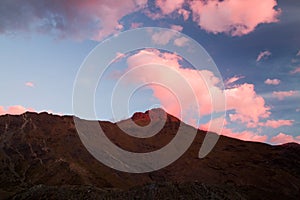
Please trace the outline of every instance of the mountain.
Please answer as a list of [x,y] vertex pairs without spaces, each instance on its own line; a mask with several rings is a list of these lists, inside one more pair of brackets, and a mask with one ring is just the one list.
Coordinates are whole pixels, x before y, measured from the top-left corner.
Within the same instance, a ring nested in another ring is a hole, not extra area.
[[[122,172],[110,168],[101,163],[90,154],[83,145],[77,133],[72,116],[58,116],[45,113],[40,114],[28,112],[19,116],[5,115],[0,117],[0,199],[300,199],[300,145],[293,143],[275,146],[262,143],[241,141],[236,139],[221,136],[213,150],[205,157],[199,160],[198,153],[207,132],[196,129],[197,134],[192,144],[188,149],[178,160],[166,167],[157,171],[138,174]],[[149,138],[137,138],[126,134],[114,123],[106,121],[98,121],[108,138],[118,146],[133,152],[149,152],[159,149],[169,143],[176,134],[181,122],[175,117],[168,114],[164,115],[161,109],[155,109],[142,113],[136,113],[130,118],[137,124],[144,126],[150,123],[150,112],[154,123],[167,119],[159,133]],[[130,127],[129,119],[121,122]],[[189,126],[190,130],[195,129]]]

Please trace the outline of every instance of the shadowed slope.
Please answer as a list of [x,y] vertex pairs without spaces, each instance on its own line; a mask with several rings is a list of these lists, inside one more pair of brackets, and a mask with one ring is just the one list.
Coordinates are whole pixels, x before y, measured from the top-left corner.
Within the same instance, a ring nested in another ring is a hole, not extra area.
[[[56,116],[47,114],[26,113],[19,116],[4,115],[0,117],[0,198],[7,198],[19,194],[15,197],[27,199],[33,198],[37,195],[49,196],[54,193],[61,194],[60,198],[65,199],[71,198],[72,193],[86,194],[90,186],[93,194],[100,198],[115,194],[114,198],[130,198],[134,196],[153,195],[168,195],[175,199],[182,195],[194,195],[194,199],[201,195],[213,195],[215,190],[220,199],[224,198],[237,199],[241,198],[250,199],[296,199],[300,197],[299,191],[300,185],[300,144],[287,144],[279,146],[272,146],[267,144],[241,141],[236,139],[221,136],[213,151],[206,157],[202,159],[198,159],[198,152],[206,133],[200,130],[191,146],[185,154],[169,166],[158,171],[142,174],[131,174],[114,170],[102,164],[91,156],[82,144],[76,131],[72,116]],[[103,121],[99,122],[105,133],[115,144],[127,150],[137,152],[149,152],[160,148],[167,144],[175,135],[180,123],[179,119],[167,114],[167,120],[162,129],[157,135],[144,139],[130,136],[122,132],[115,123]],[[134,114],[132,118],[137,124],[145,125],[149,123],[149,112]],[[154,120],[161,120],[160,113]]]

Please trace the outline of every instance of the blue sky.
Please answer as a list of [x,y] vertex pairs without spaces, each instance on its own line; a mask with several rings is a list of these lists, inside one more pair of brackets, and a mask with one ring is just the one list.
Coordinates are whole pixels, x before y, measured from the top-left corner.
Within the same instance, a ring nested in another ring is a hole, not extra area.
[[[254,87],[254,95],[263,98],[264,104],[259,106],[270,109],[263,114],[270,113],[266,117],[258,116],[258,120],[247,118],[247,114],[241,112],[242,105],[228,110],[226,118],[227,123],[224,134],[242,139],[267,142],[276,144],[288,141],[300,142],[300,91],[299,87],[300,73],[300,2],[296,0],[265,0],[263,6],[261,1],[244,1],[230,0],[220,1],[216,7],[217,1],[211,0],[206,4],[201,1],[187,1],[181,0],[169,1],[149,0],[113,2],[104,0],[85,3],[75,0],[70,3],[63,1],[31,1],[5,0],[0,2],[0,64],[1,68],[0,75],[1,83],[0,114],[17,114],[26,110],[43,111],[66,114],[74,114],[72,107],[72,96],[74,82],[81,65],[86,57],[100,42],[114,34],[131,29],[145,27],[173,28],[195,40],[204,47],[216,64],[230,96],[233,92],[232,88],[240,91],[239,95],[249,95],[243,88],[248,83]],[[155,95],[155,89],[146,87],[134,95],[130,105],[130,111],[129,115],[136,111],[143,111],[154,105],[163,104],[164,100]],[[96,90],[96,103],[109,94],[113,81],[108,78],[106,88]],[[100,102],[96,107],[101,119],[112,120],[109,107],[102,107]],[[116,65],[117,72],[128,67],[128,59],[135,54],[131,54],[122,58]],[[153,54],[153,59],[166,59],[166,54]],[[236,77],[236,81],[226,84],[232,77]],[[249,104],[258,102],[254,98]],[[186,67],[189,63],[180,63]],[[144,56],[137,51],[137,56]],[[129,116],[118,116],[122,119]],[[256,104],[248,106],[255,108]]]

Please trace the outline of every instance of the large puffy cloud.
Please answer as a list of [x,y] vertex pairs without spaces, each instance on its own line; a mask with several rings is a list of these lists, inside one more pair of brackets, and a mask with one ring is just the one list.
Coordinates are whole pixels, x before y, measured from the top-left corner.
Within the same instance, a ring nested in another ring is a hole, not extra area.
[[255,92],[253,84],[249,84],[245,83],[245,84],[235,86],[235,87],[226,90],[227,109],[229,110],[233,110],[236,112],[233,114],[228,115],[230,116],[231,121],[240,121],[244,123],[258,123],[261,118],[266,118],[270,116],[270,111],[269,113],[270,108],[265,105],[265,100]]
[[28,111],[33,112],[34,112],[34,109],[30,108],[26,108],[20,105],[13,105],[15,106],[11,106],[6,109],[2,106],[0,106],[0,115],[10,114],[13,115],[17,115],[22,114]]
[[288,135],[284,133],[279,133],[279,134],[275,136],[270,139],[270,142],[274,144],[281,144],[293,142],[298,143],[300,144],[300,136],[294,137],[290,135]]
[[[153,91],[155,97],[159,99],[166,111],[180,117],[181,109],[185,111],[190,111],[195,108],[191,108],[191,102],[196,101],[200,105],[199,110],[196,109],[196,114],[200,116],[212,113],[214,111],[221,111],[221,104],[214,107],[209,93],[213,92],[215,97],[221,100],[223,95],[222,90],[217,87],[217,85],[220,81],[212,72],[205,70],[197,70],[186,68],[182,68],[179,62],[182,58],[177,55],[172,53],[162,53],[157,50],[142,50],[137,53],[129,57],[127,61],[128,65],[128,71],[129,71],[140,66],[147,65],[143,70],[138,70],[130,76],[129,80],[137,84],[143,83],[143,84],[155,81],[162,84],[164,87],[152,84],[148,85]],[[181,105],[179,105],[174,94],[185,98],[181,101]],[[151,66],[159,66],[159,71],[155,70],[151,70]],[[173,91],[167,92],[168,89]]]
[[[181,64],[182,58],[174,53],[161,52],[157,50],[149,49],[145,49],[127,57],[128,68],[126,70],[127,81],[134,84],[143,85],[153,82],[158,82],[162,85],[152,84],[147,85],[153,92],[153,96],[160,100],[162,106],[167,112],[176,116],[193,125],[196,125],[195,120],[204,115],[208,115],[215,111],[222,111],[222,107],[218,105],[213,107],[210,94],[213,93],[216,99],[221,99],[225,94],[227,105],[226,109],[229,113],[230,122],[225,122],[233,124],[236,122],[242,123],[241,125],[250,128],[262,127],[277,128],[283,126],[289,126],[293,125],[294,120],[274,120],[268,119],[271,113],[269,108],[266,104],[264,98],[256,93],[254,85],[246,83],[242,84],[232,84],[244,77],[236,76],[226,81],[231,86],[222,91],[218,86],[219,80],[212,72],[205,70],[197,70],[188,68],[184,68]],[[209,129],[223,135],[249,141],[267,142],[268,138],[266,135],[261,135],[252,131],[235,131],[226,127],[220,130],[221,123],[222,118],[218,118],[219,122],[216,126],[209,127],[209,124],[202,125],[200,128]],[[191,102],[195,100],[198,104],[200,109],[190,108]],[[183,101],[178,102],[178,96],[184,97]],[[158,66],[157,71],[153,70],[152,66]],[[203,80],[199,74],[207,78]]]
[[148,2],[145,0],[124,0],[120,1],[102,0],[91,0],[87,1],[77,0],[68,1],[64,0],[54,0],[50,1],[44,0],[29,0],[25,1],[11,0],[2,0],[0,4],[0,33],[7,33],[19,31],[25,31],[34,30],[44,32],[51,32],[56,34],[60,37],[69,37],[79,39],[94,39],[99,40],[104,37],[114,33],[123,26],[119,25],[119,21],[122,17],[143,7]]
[[228,33],[234,36],[240,36],[252,32],[259,24],[277,22],[280,11],[274,8],[278,3],[274,0],[228,0],[221,1],[215,0],[210,0],[206,1],[190,1],[190,7],[193,12],[193,18],[199,25],[203,29],[209,32],[215,33]]
[[[255,92],[253,84],[247,84],[235,85],[223,91],[218,86],[219,80],[212,72],[205,70],[197,70],[181,67],[180,62],[181,59],[178,55],[170,53],[162,53],[156,50],[142,50],[128,58],[127,62],[129,71],[138,66],[150,64],[157,64],[161,65],[159,73],[156,71],[141,71],[135,74],[132,74],[130,80],[136,83],[145,83],[150,82],[154,79],[159,82],[163,82],[167,79],[172,79],[171,84],[167,86],[174,89],[174,93],[185,97],[185,101],[181,105],[183,110],[190,110],[189,107],[191,101],[196,100],[200,108],[197,114],[200,116],[210,114],[215,111],[220,111],[224,110],[221,105],[215,104],[215,108],[212,103],[211,94],[214,94],[214,98],[221,100],[224,95],[226,96],[227,105],[226,109],[231,112],[230,117],[232,121],[240,121],[244,123],[258,123],[260,119],[269,117],[270,113],[269,110],[270,108],[265,105],[264,99]],[[180,109],[178,104],[171,103],[177,101],[170,101],[171,97],[166,92],[165,88],[150,85],[149,87],[154,91],[154,96],[159,99],[166,110],[173,114],[178,115]],[[186,81],[193,92],[192,94],[188,92],[185,84],[181,84],[182,81]],[[170,68],[177,73],[181,79],[175,76],[173,78],[170,74]],[[204,79],[200,76],[207,77]]]
[[[154,13],[147,10],[146,14],[153,19],[157,19],[166,17],[173,13],[176,13],[183,16],[184,20],[187,20],[192,12],[193,20],[203,29],[214,34],[221,33],[227,33],[233,36],[239,36],[247,34],[255,30],[256,27],[260,24],[277,22],[281,11],[280,9],[276,9],[277,4],[276,0],[263,0],[265,1],[257,0],[210,0],[188,1],[180,0],[156,0],[155,5],[162,11],[159,13]],[[188,8],[191,11],[185,10]]]

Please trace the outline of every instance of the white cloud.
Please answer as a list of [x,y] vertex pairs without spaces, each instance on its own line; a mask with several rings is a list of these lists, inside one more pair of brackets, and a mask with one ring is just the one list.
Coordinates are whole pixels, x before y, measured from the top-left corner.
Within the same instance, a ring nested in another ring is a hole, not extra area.
[[179,32],[183,30],[183,27],[179,25],[171,25],[171,29],[175,30]]
[[186,20],[184,21],[188,20],[190,13],[190,12],[186,10],[181,8],[181,9],[178,10],[178,14],[182,15],[184,20]]
[[188,38],[184,37],[179,37],[181,38],[176,38],[174,41],[174,45],[181,47],[186,46],[189,40]]
[[266,79],[264,83],[268,85],[279,85],[281,81],[278,79]]
[[32,82],[27,82],[26,81],[25,86],[30,87],[35,87],[34,83]]
[[171,39],[172,39],[178,34],[174,31],[167,31],[161,30],[163,31],[159,31],[152,34],[152,39],[153,43],[161,45],[165,45],[169,43]]

